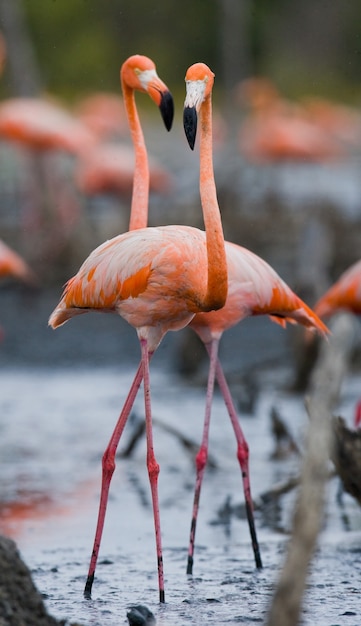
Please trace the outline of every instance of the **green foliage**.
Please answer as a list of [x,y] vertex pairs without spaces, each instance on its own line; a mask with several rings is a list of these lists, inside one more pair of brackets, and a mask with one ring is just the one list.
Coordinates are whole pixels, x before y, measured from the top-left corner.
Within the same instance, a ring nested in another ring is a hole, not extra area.
[[[224,74],[233,75],[233,68],[223,66],[225,58],[230,59],[235,46],[224,27],[222,16],[226,6],[230,11],[233,3],[242,2],[243,10],[239,25],[239,36],[244,44],[243,75],[264,74],[276,80],[282,92],[301,93],[304,87],[308,92],[317,81],[317,92],[322,93],[324,86],[329,94],[340,92],[358,94],[360,81],[360,34],[361,4],[336,0],[330,5],[324,0],[315,6],[314,0],[306,0],[293,7],[285,0],[165,0],[22,0],[23,5],[35,51],[47,90],[71,100],[89,92],[103,90],[119,91],[119,66],[129,54],[142,53],[151,56],[176,97],[183,92],[183,77],[188,66],[197,61],[204,61],[216,72],[217,86],[221,89]],[[304,22],[305,28],[300,27],[300,15]],[[227,46],[231,54],[223,54]]]
[[60,0],[23,0],[35,49],[48,90],[70,97],[76,93],[97,90],[119,90],[119,68],[123,60],[131,54],[142,53],[153,57],[163,75],[173,77],[177,83],[182,80],[187,67],[197,60],[203,60],[213,67],[217,62],[216,26],[217,4],[204,0],[183,0],[181,4],[174,1],[150,2],[143,0],[123,0],[102,2],[90,0],[74,0],[67,2]]

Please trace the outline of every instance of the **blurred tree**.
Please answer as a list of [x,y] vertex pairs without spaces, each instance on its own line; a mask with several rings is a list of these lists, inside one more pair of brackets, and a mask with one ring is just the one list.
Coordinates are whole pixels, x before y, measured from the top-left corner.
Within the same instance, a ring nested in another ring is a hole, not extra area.
[[219,0],[220,23],[219,32],[220,47],[221,75],[223,85],[227,92],[231,92],[237,83],[249,75],[251,66],[250,51],[250,31],[249,27],[250,15],[250,0]]
[[6,52],[5,75],[9,77],[11,84],[13,94],[17,96],[32,96],[39,95],[43,85],[38,63],[36,57],[32,39],[29,33],[26,17],[23,8],[22,0],[0,0],[0,25],[4,35],[6,44]]
[[358,91],[360,87],[360,30],[361,6],[359,2],[346,2],[342,0],[317,0],[304,0],[300,3],[290,3],[285,0],[277,0],[278,9],[268,33],[268,50],[272,52],[267,58],[267,71],[288,87],[296,96],[307,91],[337,97],[343,96],[350,88],[355,86],[348,83],[358,78]]
[[[49,90],[70,99],[91,91],[103,89],[119,92],[119,68],[123,60],[132,53],[143,53],[153,57],[175,96],[183,96],[183,77],[188,66],[197,61],[205,61],[217,74],[217,85],[228,90],[245,75],[264,74],[282,84],[282,91],[300,92],[309,91],[316,85],[319,94],[331,86],[335,92],[348,87],[355,90],[355,81],[359,79],[359,70],[361,4],[357,2],[318,0],[304,0],[300,3],[291,3],[287,0],[220,0],[213,2],[206,0],[184,0],[180,3],[164,0],[113,0],[109,3],[89,0],[73,0],[69,2],[58,0],[21,0],[31,37],[16,35],[22,64],[16,68],[18,89],[25,89],[27,77],[33,75],[32,85],[42,82],[31,69],[31,58],[38,57],[43,79]],[[0,20],[5,27],[5,13],[16,9],[20,0],[0,0]],[[31,39],[36,54],[31,51]]]

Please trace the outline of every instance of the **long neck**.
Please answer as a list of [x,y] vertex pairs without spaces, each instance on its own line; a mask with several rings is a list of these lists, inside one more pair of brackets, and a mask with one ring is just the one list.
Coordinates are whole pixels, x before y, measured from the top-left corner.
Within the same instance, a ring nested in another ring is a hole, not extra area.
[[212,150],[212,109],[211,98],[209,95],[203,103],[200,110],[200,194],[206,234],[208,265],[208,272],[207,291],[205,297],[206,306],[208,310],[221,308],[225,304],[228,288],[227,265],[222,224],[218,202],[214,177]]
[[122,89],[127,117],[135,152],[135,160],[132,197],[129,230],[133,230],[146,227],[148,220],[149,186],[149,168],[147,152],[145,144],[144,137],[135,103],[134,90],[129,87],[122,80]]

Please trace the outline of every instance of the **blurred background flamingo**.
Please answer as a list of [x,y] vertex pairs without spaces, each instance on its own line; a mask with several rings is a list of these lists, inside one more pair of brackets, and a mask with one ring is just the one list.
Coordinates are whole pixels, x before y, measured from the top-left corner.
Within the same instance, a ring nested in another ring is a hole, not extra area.
[[35,274],[21,256],[0,240],[0,278],[6,278],[8,277],[15,278],[29,285],[35,285],[36,281]]
[[356,314],[361,314],[361,260],[359,260],[342,273],[336,281],[320,298],[315,305],[315,310],[320,317],[324,317],[329,316],[341,310],[347,310]]
[[360,146],[361,134],[361,116],[353,110],[338,106],[321,99],[311,98],[296,103],[282,98],[274,84],[268,78],[251,78],[243,81],[237,89],[237,99],[247,111],[239,132],[239,146],[241,151],[249,160],[262,162],[273,161],[332,161],[345,158],[350,154],[350,149]]
[[102,92],[95,92],[78,101],[74,108],[74,112],[77,118],[89,128],[97,137],[99,141],[113,140],[116,138],[124,138],[127,132],[127,123],[123,100],[121,96],[112,93]]
[[[0,279],[14,279],[34,289],[37,285],[38,281],[33,271],[24,259],[1,240],[0,241]],[[2,339],[3,335],[1,328],[0,329],[0,339]]]

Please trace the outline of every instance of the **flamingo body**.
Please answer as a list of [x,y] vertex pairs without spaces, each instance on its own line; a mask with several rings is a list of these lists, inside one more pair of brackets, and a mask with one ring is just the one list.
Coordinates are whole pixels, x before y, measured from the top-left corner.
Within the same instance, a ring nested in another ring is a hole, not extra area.
[[345,271],[340,277],[318,301],[314,307],[317,314],[322,317],[330,315],[338,310],[344,309],[350,311],[355,314],[361,314],[361,259]]
[[0,135],[7,139],[31,146],[35,149],[42,150],[61,149],[73,154],[76,154],[91,147],[96,139],[93,133],[79,120],[53,102],[35,98],[12,98],[0,104]]
[[[167,330],[178,330],[188,324],[201,305],[201,293],[205,292],[207,284],[207,258],[205,232],[188,226],[171,225],[136,230],[119,235],[101,245],[93,251],[83,264],[76,275],[67,282],[61,301],[49,319],[50,326],[56,328],[72,317],[91,310],[116,312],[137,329],[139,337],[148,338],[150,351],[154,351]],[[199,285],[197,291],[192,288],[195,284]]]
[[313,116],[308,108],[291,102],[281,97],[276,88],[267,78],[250,78],[242,82],[238,89],[239,100],[250,107],[249,113],[243,121],[239,133],[239,144],[241,152],[250,160],[257,162],[286,161],[301,161],[320,162],[332,160],[342,157],[345,153],[336,135],[332,133]]
[[78,104],[75,111],[77,118],[81,120],[100,140],[113,138],[125,132],[126,126],[126,119],[123,101],[121,97],[112,93],[102,92],[94,93],[83,99]]
[[[134,155],[132,149],[125,145],[118,143],[103,142],[81,155],[76,170],[76,181],[80,190],[87,195],[92,195],[104,193],[125,194],[132,190],[134,173]],[[153,156],[150,160],[150,188],[154,191],[161,193],[169,191],[172,186],[172,178],[170,174]]]
[[197,333],[205,344],[209,342],[214,338],[221,336],[224,331],[229,329],[247,317],[267,314],[275,322],[285,327],[287,322],[294,323],[299,323],[309,328],[317,329],[323,334],[327,333],[326,327],[323,323],[314,313],[288,286],[271,266],[261,258],[245,248],[229,242],[225,242],[227,258],[228,276],[228,292],[225,306],[221,310],[196,314],[190,325]]

